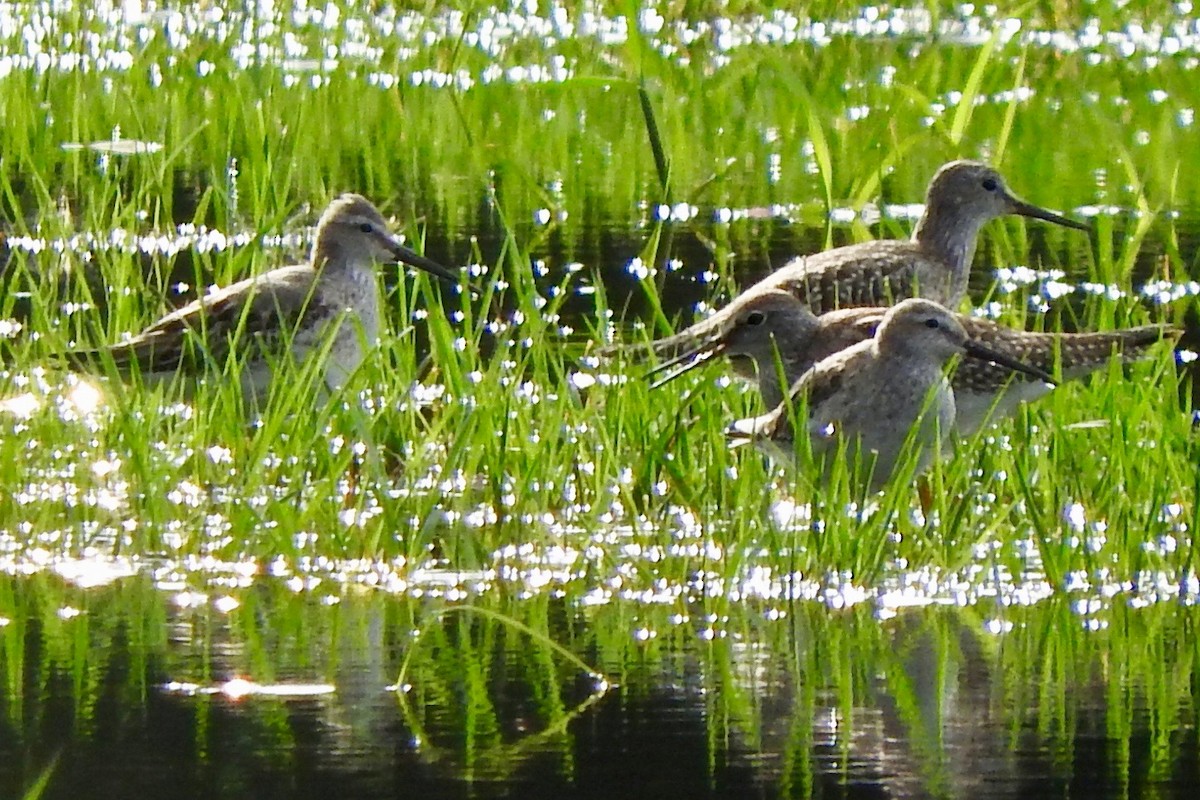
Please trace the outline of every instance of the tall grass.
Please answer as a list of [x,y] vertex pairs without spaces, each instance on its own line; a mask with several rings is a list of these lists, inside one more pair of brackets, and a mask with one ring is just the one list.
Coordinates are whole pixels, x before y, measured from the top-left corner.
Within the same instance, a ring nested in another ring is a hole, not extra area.
[[[646,59],[643,74],[658,92],[596,91],[600,61],[581,87],[494,85],[460,94],[402,85],[383,91],[338,70],[319,88],[287,88],[278,67],[173,77],[207,89],[194,96],[129,80],[122,90],[160,113],[128,119],[87,73],[44,86],[72,115],[52,121],[49,140],[100,141],[119,125],[122,136],[165,141],[163,152],[97,166],[95,153],[54,149],[13,127],[13,176],[37,162],[37,176],[60,175],[35,212],[19,215],[40,238],[68,239],[78,230],[170,231],[181,174],[208,177],[187,220],[251,233],[250,246],[192,255],[186,266],[159,255],[135,259],[121,249],[69,248],[60,259],[14,251],[8,285],[29,292],[28,307],[9,306],[40,339],[18,338],[10,365],[18,373],[72,342],[110,341],[160,315],[177,278],[194,287],[269,268],[285,256],[304,257],[298,240],[282,252],[262,252],[253,242],[312,217],[295,203],[305,197],[313,210],[337,188],[355,188],[450,238],[471,227],[463,207],[483,205],[482,217],[498,234],[488,250],[445,243],[452,260],[484,263],[483,294],[472,299],[393,277],[392,337],[352,391],[314,417],[302,412],[299,390],[248,428],[231,410],[219,378],[200,391],[181,425],[167,396],[106,384],[112,409],[79,459],[115,457],[132,471],[131,493],[112,521],[132,513],[142,522],[131,546],[152,545],[157,527],[218,512],[240,530],[276,530],[265,537],[234,537],[226,548],[275,553],[295,530],[315,529],[336,553],[420,555],[434,541],[432,520],[488,506],[501,523],[586,509],[594,522],[614,507],[631,519],[688,509],[726,537],[756,539],[763,528],[762,503],[741,503],[765,475],[754,454],[726,454],[720,430],[747,407],[738,392],[687,385],[648,395],[635,375],[577,390],[568,378],[584,369],[561,325],[590,328],[631,290],[650,304],[661,323],[674,311],[675,277],[663,269],[681,236],[708,242],[710,257],[687,269],[725,264],[754,237],[757,224],[639,218],[631,234],[648,236],[642,261],[663,271],[634,288],[618,264],[592,263],[604,294],[578,296],[581,273],[562,272],[563,260],[605,258],[586,244],[592,215],[626,218],[652,182],[677,186],[701,183],[719,156],[734,155],[758,169],[710,185],[719,203],[748,208],[775,196],[821,196],[826,211],[844,197],[858,205],[886,186],[891,199],[916,201],[939,159],[971,152],[971,136],[1001,125],[1012,160],[1002,165],[1016,188],[1036,201],[1069,207],[1086,200],[1087,182],[1066,180],[1054,193],[1043,179],[1050,152],[1020,145],[1031,132],[1012,102],[986,103],[990,91],[1014,86],[1008,70],[1027,73],[1030,50],[1016,66],[997,66],[995,39],[970,59],[950,47],[936,63],[915,59],[900,87],[863,82],[855,100],[914,107],[913,85],[928,99],[960,79],[964,95],[946,134],[957,152],[897,130],[880,137],[872,114],[850,127],[829,123],[841,103],[822,76],[846,41],[801,58],[799,82],[775,52],[746,98],[732,77],[748,78],[751,62],[737,53],[712,84],[666,60]],[[1037,410],[1041,433],[1027,439],[1017,424],[999,434],[1023,439],[997,472],[1031,476],[1022,513],[1056,532],[1064,490],[1051,478],[1084,457],[1059,424],[1093,395],[1075,405],[1049,400]],[[1101,218],[1093,279],[1128,288],[1152,225],[1153,183],[1139,181],[1138,153],[1124,149],[1118,168],[1138,216],[1135,230],[1122,231],[1120,252],[1107,250],[1108,220]],[[1068,265],[1089,244],[1060,232],[1006,223],[993,225],[981,250],[988,261],[1019,263],[1036,246],[1049,266]],[[1099,415],[1152,416],[1173,391],[1155,378],[1148,389],[1113,374]],[[815,170],[786,167],[771,179],[761,171],[773,150],[792,163],[795,142],[760,135],[770,129],[808,131]],[[562,184],[549,199],[568,214],[549,232],[562,243],[540,253],[524,244],[540,231],[530,223],[552,180]],[[1095,515],[1112,519],[1160,499],[1111,492],[1112,476],[1077,493],[1101,498]],[[1071,322],[1081,327],[1143,321],[1148,311],[1089,300]],[[1071,141],[1054,153],[1055,174],[1086,175],[1097,169],[1095,152],[1075,153]],[[1096,115],[1093,106],[1081,103],[1040,117],[1039,138]],[[201,478],[207,500],[181,508],[161,490],[189,474]],[[943,487],[952,499],[973,492],[970,455],[948,464]],[[508,536],[488,531],[452,552],[478,564]],[[731,143],[705,129],[716,118],[762,117]],[[1179,421],[1161,468],[1182,473],[1186,425]],[[53,412],[31,419],[40,442],[71,435]],[[62,521],[109,514],[35,504],[33,518]],[[423,410],[405,398],[420,379],[446,391]],[[206,100],[219,93],[226,105],[209,124],[184,129],[180,119],[216,111]],[[516,119],[537,115],[544,125],[505,124],[503,143],[493,123],[501,106]],[[850,542],[861,538],[850,519],[825,521]],[[576,225],[570,209],[582,196],[600,200]],[[857,141],[893,142],[894,152],[850,151]],[[796,110],[767,101],[780,91],[802,96]],[[207,547],[197,525],[187,525],[189,549]],[[166,58],[157,39],[140,55],[151,62]],[[6,85],[18,110],[29,87]],[[67,192],[66,214],[44,208]],[[214,447],[229,449],[219,465],[204,455]],[[883,64],[899,52],[890,44],[874,55]],[[372,457],[332,443],[363,442]],[[1174,201],[1190,195],[1176,180],[1169,188]],[[360,391],[373,397],[373,412],[361,412]],[[3,445],[13,454],[27,447],[19,436]],[[1169,494],[1191,505],[1188,484]],[[1185,138],[1188,130],[1166,125],[1162,134]],[[893,112],[888,125],[920,120]],[[10,513],[27,522],[32,510],[14,506]],[[237,217],[231,217],[231,185],[237,186]],[[1015,301],[1009,307],[1018,325],[1024,315]],[[35,181],[19,197],[36,198]]]
[[[1192,297],[1155,307],[1135,294],[1148,278],[1195,278],[1194,221],[1200,186],[1185,158],[1200,145],[1187,113],[1195,76],[1184,58],[1116,58],[1108,48],[1066,53],[1034,40],[835,36],[826,43],[720,45],[643,32],[634,44],[528,38],[489,54],[457,34],[424,46],[378,35],[376,56],[339,51],[337,67],[309,69],[272,56],[243,67],[232,55],[237,44],[281,48],[283,34],[232,26],[223,34],[201,30],[180,50],[156,26],[124,70],[20,70],[0,79],[0,209],[7,241],[0,315],[24,326],[4,347],[5,396],[31,391],[43,404],[28,416],[0,416],[0,551],[31,561],[99,554],[152,560],[192,589],[235,593],[253,614],[184,613],[201,633],[188,653],[167,641],[161,590],[138,582],[89,594],[47,576],[0,579],[3,714],[13,728],[36,724],[54,671],[30,663],[66,665],[81,726],[90,721],[118,638],[135,638],[143,657],[118,685],[133,705],[162,674],[217,681],[228,673],[337,672],[334,653],[386,646],[389,679],[408,658],[415,693],[401,699],[401,714],[461,775],[510,774],[519,754],[500,736],[497,653],[522,651],[518,682],[549,739],[560,735],[585,697],[560,659],[486,615],[444,618],[445,599],[418,578],[448,570],[482,586],[464,596],[566,646],[635,694],[698,659],[714,754],[730,741],[785,754],[778,783],[799,795],[816,791],[817,715],[858,723],[876,691],[889,695],[937,794],[951,784],[938,731],[952,713],[952,673],[977,648],[997,670],[989,686],[1016,747],[1030,740],[1065,758],[1074,737],[1078,675],[1097,676],[1116,710],[1112,740],[1127,742],[1146,707],[1159,771],[1176,722],[1193,717],[1189,608],[1159,602],[1196,576],[1197,473],[1191,378],[1164,346],[1153,360],[1068,386],[956,451],[932,472],[933,506],[922,511],[904,479],[879,498],[774,470],[755,451],[727,449],[725,424],[762,409],[715,365],[653,392],[637,364],[597,364],[590,339],[645,337],[691,320],[699,301],[715,306],[786,257],[871,236],[907,236],[913,222],[887,208],[920,201],[933,170],[950,157],[992,157],[1020,195],[1058,209],[1098,206],[1091,237],[1006,219],[984,231],[972,299],[995,301],[1004,322],[1047,331],[1194,319]],[[101,379],[102,407],[82,411],[67,400],[78,381],[46,366],[69,346],[114,341],[215,284],[305,257],[304,231],[331,196],[347,189],[372,197],[412,241],[443,262],[480,271],[473,296],[394,272],[383,273],[390,329],[349,388],[321,403],[311,396],[313,374],[297,371],[261,412],[247,416],[222,364],[192,395]],[[1049,268],[1127,292],[1119,300],[1081,290],[1050,301],[1036,284],[1007,294],[992,287],[993,266]],[[259,594],[229,584],[228,563],[331,583],[346,606],[326,608],[269,580]],[[181,224],[246,235],[223,249],[168,251],[111,246],[118,233],[175,237]],[[900,617],[885,595],[926,592],[968,606]],[[349,27],[293,31],[312,56],[354,43]],[[126,157],[60,145],[109,141],[119,136],[163,144],[161,151]],[[754,656],[766,654],[772,697],[791,687],[782,725],[769,726]],[[408,581],[434,598],[356,596],[347,586]],[[1081,23],[1059,7],[1029,11],[1027,28]],[[544,82],[518,80],[522,67],[553,67],[557,55],[570,73]],[[934,703],[915,675],[920,654],[935,666]],[[1071,602],[1084,596],[1099,603],[1089,635]],[[364,607],[386,617],[384,645],[368,637]],[[91,630],[55,613],[69,604],[87,605]],[[1122,31],[1134,11],[1105,10],[1104,29]],[[64,16],[55,35],[80,34],[91,22]],[[1044,581],[1054,599],[1035,609],[1022,604]],[[702,3],[676,15],[700,25],[714,10]],[[36,795],[43,759],[16,784]],[[833,736],[841,764],[853,756],[853,737]],[[435,76],[462,74],[476,83],[434,87]],[[999,640],[980,632],[990,623],[1013,625]],[[845,19],[831,3],[808,13]],[[215,657],[227,636],[242,649]],[[482,83],[491,66],[510,77]],[[658,206],[695,204],[672,216]]]

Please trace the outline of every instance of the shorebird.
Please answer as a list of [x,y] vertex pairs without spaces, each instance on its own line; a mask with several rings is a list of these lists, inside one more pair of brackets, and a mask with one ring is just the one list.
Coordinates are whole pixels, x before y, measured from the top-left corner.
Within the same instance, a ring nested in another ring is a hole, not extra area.
[[[888,305],[918,295],[955,309],[965,295],[979,229],[990,220],[1011,214],[1039,219],[1079,230],[1089,230],[1089,226],[1033,205],[1013,195],[996,169],[982,163],[966,160],[950,162],[939,169],[928,186],[923,213],[909,240],[877,240],[835,248],[821,253],[795,258],[747,289],[742,296],[781,290],[790,293],[819,315],[839,308]],[[624,349],[630,352],[651,350],[660,357],[670,357],[724,323],[727,314],[723,310],[674,335],[659,339],[647,345],[605,348],[610,353]]]
[[219,374],[230,359],[240,360],[240,380],[245,398],[255,401],[265,396],[278,365],[290,359],[299,364],[309,353],[325,351],[321,367],[324,385],[333,390],[343,385],[378,339],[382,315],[374,264],[378,262],[402,262],[428,272],[448,282],[457,283],[455,273],[402,245],[376,208],[359,194],[344,194],[333,201],[320,217],[309,263],[278,268],[214,291],[172,312],[127,340],[93,349],[72,351],[63,354],[73,367],[89,372],[104,372],[109,361],[121,375],[137,374],[151,382],[181,375],[191,377],[211,370]]
[[945,375],[946,364],[961,353],[971,359],[982,359],[1032,376],[1047,383],[1053,383],[1051,375],[971,340],[956,315],[930,300],[909,299],[886,311],[873,337],[823,359],[805,372],[791,389],[790,397],[765,415],[733,422],[727,434],[733,442],[753,442],[766,452],[789,463],[796,456],[792,408],[807,405],[806,432],[814,455],[824,456],[842,447],[855,475],[866,479],[871,492],[880,490],[888,481],[907,445],[917,448],[916,467],[918,473],[927,468],[950,434],[956,418],[955,396]]
[[[652,375],[664,373],[653,385],[657,388],[717,356],[728,357],[737,376],[756,384],[768,409],[781,404],[786,390],[808,369],[826,357],[874,336],[887,308],[846,308],[817,317],[793,295],[778,289],[763,293],[739,297],[728,307],[723,326],[712,331],[707,338],[651,371]],[[1055,333],[1016,331],[982,318],[957,313],[955,317],[971,340],[1064,380],[1081,378],[1104,367],[1115,353],[1127,364],[1144,357],[1154,343],[1179,336],[1179,329],[1165,325],[1145,325],[1107,332]],[[1040,399],[1052,389],[1043,381],[979,359],[964,359],[949,377],[956,401],[956,433],[965,437],[1016,412],[1020,404]]]

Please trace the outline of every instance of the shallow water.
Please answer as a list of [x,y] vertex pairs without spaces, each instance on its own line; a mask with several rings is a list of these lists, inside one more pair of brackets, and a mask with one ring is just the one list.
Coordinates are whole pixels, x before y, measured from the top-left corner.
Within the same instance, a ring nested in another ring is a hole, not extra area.
[[[1102,553],[1109,538],[1136,536],[1140,565],[1132,579],[1098,561],[1058,576],[1032,522],[1012,534],[1018,561],[985,536],[966,560],[935,568],[887,555],[870,575],[788,568],[826,546],[819,536],[835,514],[869,527],[878,509],[797,506],[787,484],[768,486],[772,537],[747,541],[671,499],[649,513],[616,499],[649,481],[647,506],[667,480],[623,471],[603,479],[611,510],[574,501],[601,454],[582,453],[552,508],[522,508],[516,478],[442,471],[448,445],[357,495],[354,480],[247,483],[232,441],[193,449],[165,439],[143,454],[120,451],[100,393],[70,377],[16,371],[2,413],[6,443],[24,454],[0,489],[0,795],[45,797],[564,796],[1110,797],[1187,796],[1196,780],[1196,571],[1186,559],[1196,514],[1167,486],[1133,519],[1099,519],[1070,486],[1052,494],[1070,552]],[[0,335],[20,342],[43,325],[72,338],[94,336],[152,285],[175,303],[255,265],[303,257],[314,212],[296,205],[353,186],[386,204],[441,262],[498,270],[509,234],[527,248],[540,301],[568,293],[554,322],[566,348],[647,325],[659,297],[665,317],[687,321],[794,255],[871,236],[907,236],[931,170],[946,158],[1008,150],[1004,168],[1015,191],[1095,224],[1089,237],[1036,224],[991,223],[980,240],[971,300],[1017,324],[1075,329],[1138,314],[1187,325],[1181,361],[1195,348],[1200,185],[1184,160],[1196,147],[1194,82],[1200,39],[1188,2],[1111,18],[999,20],[994,9],[962,5],[947,13],[868,7],[803,18],[785,12],[669,19],[647,6],[632,20],[594,8],[525,3],[466,14],[258,4],[248,10],[121,4],[86,12],[87,31],[70,33],[63,4],[0,5],[0,85],[11,110],[3,173],[5,305]],[[428,513],[387,533],[436,543],[407,557],[330,557],[412,496],[428,499]],[[671,192],[659,187],[629,90],[630,61],[652,65],[649,85],[674,156]],[[985,530],[1025,501],[1010,481],[1005,491],[963,498],[967,530]],[[337,506],[331,530],[289,530],[263,509],[322,507]],[[433,379],[367,407],[409,412],[439,403],[447,389]],[[822,107],[834,175],[828,188],[800,89]],[[939,542],[957,528],[914,509],[903,536]],[[514,371],[512,402],[524,408],[562,387],[528,385]],[[512,298],[493,308],[495,337],[521,334]],[[998,52],[971,96],[967,77],[994,30]],[[160,414],[174,432],[196,420],[195,408],[180,402]],[[321,431],[332,458],[365,444],[335,431]],[[295,453],[268,449],[248,469],[270,473]],[[244,97],[267,118],[261,129],[231,110]],[[620,315],[609,325],[596,317],[597,289]],[[565,647],[598,674],[583,671],[536,634]],[[954,136],[962,107],[985,119]],[[151,517],[140,505],[149,494],[166,498]],[[146,278],[109,285],[133,264]],[[999,432],[989,448],[1019,447]]]

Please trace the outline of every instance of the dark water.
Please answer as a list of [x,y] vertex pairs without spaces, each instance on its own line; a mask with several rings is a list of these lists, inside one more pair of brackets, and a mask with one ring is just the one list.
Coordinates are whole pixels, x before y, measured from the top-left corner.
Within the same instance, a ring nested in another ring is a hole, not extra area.
[[[619,651],[566,600],[536,611],[516,604],[509,612],[547,614],[555,638],[598,637],[581,653],[620,683],[597,697],[591,680],[492,621],[425,617],[419,642],[407,627],[429,610],[407,598],[343,595],[340,604],[270,590],[270,581],[238,595],[245,604],[225,616],[208,606],[168,614],[164,640],[151,625],[161,593],[138,577],[92,592],[91,609],[68,619],[50,607],[63,600],[58,587],[4,580],[4,591],[48,612],[0,629],[8,688],[0,697],[0,797],[19,797],[45,769],[52,777],[44,798],[389,797],[988,797],[1190,797],[1199,767],[1194,709],[1169,695],[1187,684],[1196,614],[1188,607],[1111,610],[1112,631],[1081,636],[1082,621],[1068,604],[1053,601],[1012,614],[1017,627],[1003,638],[982,635],[975,610],[924,607],[879,622],[870,609],[835,611],[819,603],[795,603],[776,621],[749,612],[729,621],[728,634],[706,642],[695,623],[664,628],[664,641]],[[181,683],[207,690],[250,675],[286,697],[181,691]],[[1118,651],[1142,627],[1154,628],[1149,659]],[[408,691],[401,696],[387,689],[406,663]]]

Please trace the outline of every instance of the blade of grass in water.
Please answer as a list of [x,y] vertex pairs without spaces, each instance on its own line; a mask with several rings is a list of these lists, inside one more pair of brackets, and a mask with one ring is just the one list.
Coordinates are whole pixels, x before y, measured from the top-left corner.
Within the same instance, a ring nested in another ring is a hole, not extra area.
[[987,70],[998,41],[1002,28],[997,26],[993,31],[987,42],[982,46],[970,73],[963,87],[948,133],[951,143],[956,146],[960,145],[974,113],[977,98],[980,94],[983,77]]

